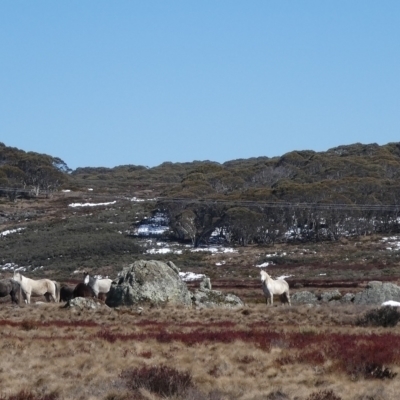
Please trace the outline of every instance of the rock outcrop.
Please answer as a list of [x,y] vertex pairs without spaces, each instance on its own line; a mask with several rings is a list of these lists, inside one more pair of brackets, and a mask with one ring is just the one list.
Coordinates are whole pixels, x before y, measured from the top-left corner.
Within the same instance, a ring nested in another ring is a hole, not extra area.
[[325,303],[327,303],[333,301],[341,300],[342,296],[339,290],[332,290],[334,291],[323,292],[321,295],[321,301]]
[[130,306],[140,304],[160,304],[167,303],[188,305],[192,305],[190,293],[186,285],[179,276],[179,269],[171,262],[152,261],[139,260],[122,270],[112,284],[106,300],[106,304],[111,307],[124,306]]
[[292,304],[316,304],[318,303],[318,299],[316,295],[308,291],[300,291],[291,295],[291,300]]
[[64,307],[67,308],[77,308],[82,310],[83,309],[96,309],[102,306],[102,304],[94,299],[92,298],[77,297],[72,299],[68,300]]
[[244,304],[241,299],[237,296],[232,294],[225,294],[220,291],[212,290],[205,288],[201,285],[199,290],[195,290],[192,295],[192,299],[194,307],[203,308],[214,308],[219,307],[228,308],[232,308],[244,306]]
[[353,301],[354,304],[367,305],[381,305],[383,302],[391,300],[396,301],[400,301],[400,287],[392,283],[383,283],[379,281],[372,281],[367,284],[367,288],[363,291],[356,294]]
[[350,303],[354,302],[355,294],[351,293],[346,293],[345,296],[344,294],[340,300],[340,302],[346,304],[346,303]]

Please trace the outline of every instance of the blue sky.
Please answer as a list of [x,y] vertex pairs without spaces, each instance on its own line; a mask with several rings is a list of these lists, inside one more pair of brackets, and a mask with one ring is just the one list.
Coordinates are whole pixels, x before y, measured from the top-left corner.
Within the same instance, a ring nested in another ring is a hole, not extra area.
[[154,166],[166,161],[185,162],[196,160],[226,161],[241,158],[281,155],[292,150],[323,150],[340,145],[358,142],[383,144],[400,140],[400,1],[338,0],[295,1],[277,0],[186,0],[106,1],[100,0],[36,1],[4,0],[0,2],[0,141],[10,146],[60,157],[72,168],[91,166],[110,167],[127,164]]

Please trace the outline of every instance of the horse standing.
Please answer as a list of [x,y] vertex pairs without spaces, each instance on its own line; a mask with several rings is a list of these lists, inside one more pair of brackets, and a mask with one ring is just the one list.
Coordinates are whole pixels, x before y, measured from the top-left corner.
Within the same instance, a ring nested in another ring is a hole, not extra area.
[[[80,297],[87,297],[91,298],[95,297],[95,293],[91,287],[82,282],[81,282],[76,285],[76,286],[73,291],[73,298]],[[106,297],[106,293],[99,293],[98,295],[98,299],[104,301],[105,301]]]
[[112,280],[107,278],[99,279],[96,278],[91,276],[86,272],[84,272],[84,283],[92,289],[97,299],[99,297],[99,293],[105,293],[105,294],[109,292],[112,282]]
[[266,298],[267,306],[270,301],[271,307],[273,304],[273,294],[281,295],[281,300],[286,300],[290,306],[291,304],[289,292],[289,285],[285,280],[281,279],[274,280],[268,275],[269,274],[262,269],[260,272],[263,291]]
[[74,287],[73,287],[66,285],[62,285],[60,291],[60,301],[65,302],[66,302],[74,297],[73,296]]
[[49,302],[51,297],[55,302],[59,302],[59,289],[57,283],[53,281],[48,279],[35,280],[25,277],[18,272],[14,274],[14,280],[20,283],[22,292],[24,295],[26,303],[30,304],[30,299],[32,295],[37,296],[44,295]]
[[12,303],[19,304],[20,298],[21,289],[20,284],[16,281],[10,278],[6,279],[4,279],[0,280],[0,297],[4,297],[10,294]]

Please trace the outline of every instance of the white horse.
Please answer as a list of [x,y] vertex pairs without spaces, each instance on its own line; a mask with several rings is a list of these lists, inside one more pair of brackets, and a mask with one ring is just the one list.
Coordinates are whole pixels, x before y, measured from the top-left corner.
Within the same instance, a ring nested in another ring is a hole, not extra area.
[[26,302],[28,304],[30,304],[30,299],[32,295],[36,296],[45,295],[47,301],[50,301],[49,296],[56,302],[60,301],[59,300],[59,293],[58,286],[55,282],[48,279],[34,280],[26,277],[22,275],[17,271],[14,275],[13,279],[19,283]]
[[291,304],[289,292],[289,285],[285,280],[281,279],[274,280],[268,275],[269,274],[262,269],[260,272],[263,291],[266,298],[267,306],[270,301],[271,307],[273,304],[273,295],[281,295],[281,299],[282,301],[284,296],[290,306]]
[[98,297],[99,293],[105,293],[105,294],[109,292],[111,286],[112,280],[107,278],[99,279],[91,276],[86,272],[84,272],[84,283],[90,287],[91,287],[94,293],[96,298]]

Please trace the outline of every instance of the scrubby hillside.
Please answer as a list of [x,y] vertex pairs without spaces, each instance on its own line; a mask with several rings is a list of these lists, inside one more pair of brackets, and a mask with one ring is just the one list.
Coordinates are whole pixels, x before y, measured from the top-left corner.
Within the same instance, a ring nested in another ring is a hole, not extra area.
[[[6,276],[15,264],[38,276],[48,275],[72,280],[74,271],[84,268],[110,275],[114,274],[127,264],[141,258],[170,259],[183,269],[207,273],[214,279],[259,279],[254,265],[269,261],[278,268],[289,271],[296,267],[307,280],[331,266],[342,272],[336,278],[361,279],[363,274],[373,277],[397,278],[398,252],[396,247],[387,251],[384,239],[399,233],[398,202],[400,167],[400,142],[383,146],[358,144],[340,147],[319,153],[310,151],[292,152],[279,157],[229,161],[223,164],[208,161],[187,163],[166,163],[154,168],[133,165],[110,168],[80,168],[71,172],[65,162],[52,156],[26,152],[1,145],[0,152],[3,195],[0,199],[0,261]],[[156,213],[161,214],[170,226],[155,238],[139,237],[137,228]],[[199,246],[222,245],[235,249],[235,253],[204,251],[197,251]],[[347,272],[352,269],[359,271],[353,276]],[[267,259],[264,254],[277,255]]]

